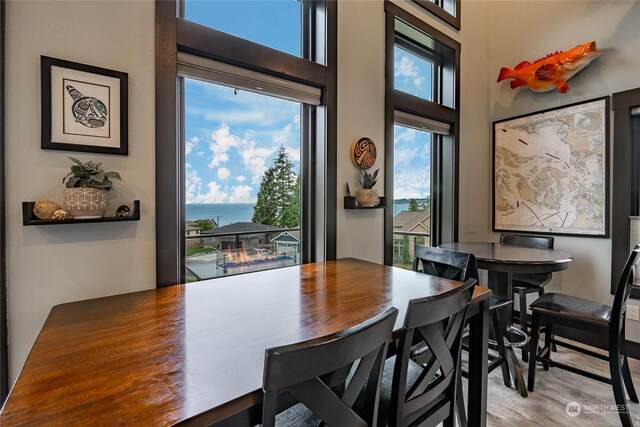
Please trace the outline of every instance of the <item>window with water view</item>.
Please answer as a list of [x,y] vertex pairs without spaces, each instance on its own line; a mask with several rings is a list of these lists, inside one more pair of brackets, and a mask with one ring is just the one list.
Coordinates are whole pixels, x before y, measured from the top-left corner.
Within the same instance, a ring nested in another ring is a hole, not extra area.
[[185,151],[186,191],[186,278],[191,281],[299,264],[301,251],[300,222],[300,103],[289,101],[193,79],[185,79]]
[[431,139],[432,133],[398,125],[394,125],[394,185],[393,224],[393,266],[411,269],[414,253],[415,245],[430,245],[431,219],[430,203]]
[[[301,237],[300,168],[301,140],[300,121],[302,104],[268,95],[269,91],[257,86],[248,91],[237,87],[186,77],[184,81],[185,198],[186,205],[185,274],[187,282],[293,265],[301,263],[302,244]],[[207,1],[185,0],[183,17],[188,20],[298,57],[302,56],[302,2],[297,0],[267,1]]]

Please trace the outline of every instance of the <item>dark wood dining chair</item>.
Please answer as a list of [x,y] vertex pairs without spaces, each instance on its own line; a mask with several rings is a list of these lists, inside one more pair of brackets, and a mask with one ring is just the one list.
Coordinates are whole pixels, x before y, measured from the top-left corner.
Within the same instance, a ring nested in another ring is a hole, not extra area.
[[[471,299],[477,279],[469,279],[455,291],[444,296],[419,298],[409,301],[404,321],[396,355],[385,362],[384,377],[381,392],[378,425],[397,427],[401,426],[436,425],[442,422],[447,426],[454,426],[456,400],[462,393],[459,377],[461,343],[467,308]],[[416,337],[428,351],[423,354],[423,361],[420,365],[412,359],[414,344]]]
[[[292,426],[314,425],[320,422],[333,426],[376,426],[381,377],[388,345],[398,312],[396,308],[391,309],[361,324],[334,334],[300,343],[267,349],[265,353],[263,384],[263,401],[262,426],[269,427],[277,425]],[[353,406],[366,384],[366,395],[362,413],[355,412]]]
[[[545,295],[544,286],[549,283],[552,277],[552,273],[514,273],[512,276],[512,291],[514,295],[518,293],[519,305],[518,320],[522,331],[528,335],[527,304],[527,294],[536,293],[540,296]],[[504,244],[543,249],[554,249],[554,238],[549,236],[529,235],[502,233],[500,237],[500,243]],[[523,346],[522,355],[522,360],[527,362],[527,349]]]
[[[475,256],[469,253],[423,245],[416,245],[413,266],[414,271],[420,271],[427,274],[459,281],[465,281],[471,278],[478,280],[479,276]],[[509,299],[493,294],[489,300],[489,308],[492,328],[495,341],[494,348],[499,355],[489,355],[488,373],[499,367],[502,369],[502,375],[505,386],[511,387],[511,371],[513,375],[516,389],[522,397],[527,397],[526,385],[522,369],[519,364],[513,348],[505,345],[504,334],[507,325],[503,324],[500,314],[501,310],[505,309],[513,302]],[[418,356],[422,349],[414,348],[414,359],[419,362]],[[460,423],[465,424],[464,412],[460,411]],[[463,371],[463,375],[467,374]]]
[[[551,366],[559,367],[584,376],[612,385],[615,400],[622,425],[626,427],[633,425],[625,397],[625,387],[632,401],[638,404],[638,399],[631,376],[625,348],[625,320],[626,304],[630,294],[635,269],[640,261],[640,245],[636,244],[625,265],[620,278],[612,306],[573,296],[556,293],[546,293],[530,305],[532,316],[528,389],[532,392],[535,384],[536,362],[541,359],[545,371]],[[552,343],[604,360],[608,360],[610,369],[610,378],[605,377],[576,367],[552,361],[550,347]],[[555,325],[559,325],[603,336],[608,338],[608,357],[590,350],[553,338],[551,333]],[[538,352],[539,329],[542,324],[546,326],[544,347]]]

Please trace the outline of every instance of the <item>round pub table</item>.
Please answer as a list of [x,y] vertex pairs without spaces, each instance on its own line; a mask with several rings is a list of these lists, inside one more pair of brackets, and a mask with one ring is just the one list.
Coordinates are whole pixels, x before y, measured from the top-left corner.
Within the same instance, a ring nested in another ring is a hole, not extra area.
[[[573,258],[571,254],[560,250],[532,248],[498,243],[484,242],[456,242],[439,245],[440,247],[474,254],[476,258],[478,268],[488,270],[488,286],[496,295],[512,299],[512,273],[551,273],[565,270]],[[507,309],[501,311],[500,315],[502,324],[506,326],[505,337],[516,346],[525,346],[528,341],[528,336],[522,330],[511,328],[512,310],[511,304]],[[513,355],[509,366],[520,394],[526,396],[522,374],[517,358]],[[521,341],[517,343],[514,339],[516,335],[520,336]]]

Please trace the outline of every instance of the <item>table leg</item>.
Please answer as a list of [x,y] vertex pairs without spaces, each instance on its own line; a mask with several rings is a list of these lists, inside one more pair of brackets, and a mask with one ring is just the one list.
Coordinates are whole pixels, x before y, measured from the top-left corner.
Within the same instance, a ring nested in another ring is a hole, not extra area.
[[[488,287],[497,295],[506,298],[512,299],[512,273],[508,272],[488,271]],[[522,397],[527,397],[528,394],[525,385],[521,367],[519,361],[516,356],[512,346],[509,345],[505,350],[505,355],[511,376],[513,377],[514,383],[516,389]],[[512,330],[512,304],[499,310],[498,315],[500,319],[500,323],[504,326],[504,335],[508,340],[512,340],[511,328]]]
[[469,322],[469,369],[468,388],[468,427],[478,426],[482,427],[486,426],[487,400],[488,372],[488,350],[489,328],[489,301],[485,300],[478,303],[479,313],[472,317]]

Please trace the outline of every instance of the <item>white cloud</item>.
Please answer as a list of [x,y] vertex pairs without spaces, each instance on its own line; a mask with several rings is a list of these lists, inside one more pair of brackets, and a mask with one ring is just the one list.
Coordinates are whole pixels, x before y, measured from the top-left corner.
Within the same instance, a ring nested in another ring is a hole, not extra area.
[[185,144],[185,155],[189,155],[192,151],[194,149],[199,145],[200,139],[199,137],[195,136],[186,141]]
[[246,179],[246,177],[242,175],[238,175],[240,176],[235,177],[235,180],[240,183],[244,182]]
[[238,147],[242,141],[240,137],[231,133],[229,127],[226,123],[222,123],[220,127],[211,134],[211,138],[212,142],[208,145],[212,154],[212,158],[208,168],[214,168],[228,161],[230,156],[227,153],[231,147]]
[[229,169],[222,167],[218,169],[217,174],[218,178],[222,180],[226,180],[230,175],[231,174],[229,170]]
[[301,153],[300,148],[285,147],[285,150],[289,157],[289,159],[295,162],[299,162],[300,160]]
[[196,171],[191,171],[191,166],[188,162],[186,165],[186,203],[198,203],[194,200],[196,200],[197,196],[201,191],[201,179]]
[[425,82],[425,78],[419,75],[418,69],[415,65],[412,59],[406,56],[401,56],[399,61],[395,60],[394,73],[395,77],[401,77],[407,80],[411,80],[416,88],[420,89]]
[[263,123],[270,119],[265,111],[228,110],[222,111],[216,110],[214,111],[208,111],[204,112],[205,119],[211,121],[235,124],[254,123]]
[[286,145],[292,143],[294,138],[293,125],[292,123],[289,123],[281,130],[277,132],[272,136],[272,140],[274,144],[281,145]]
[[241,154],[245,168],[251,172],[252,176],[251,180],[253,184],[260,182],[261,177],[263,176],[266,169],[266,160],[274,154],[276,148],[270,147],[256,147],[255,141],[250,141],[245,149],[241,150]]
[[241,185],[233,187],[233,191],[229,199],[230,202],[235,203],[255,203],[256,198],[251,195],[253,188],[247,185]]
[[187,85],[199,93],[208,98],[216,99],[222,104],[228,105],[223,111],[217,109],[187,104],[186,115],[203,117],[206,121],[223,122],[235,125],[249,123],[259,127],[268,127],[288,120],[300,112],[299,104],[294,102],[241,90],[234,94],[234,89],[220,85],[207,83],[196,80],[189,79]]
[[430,194],[430,167],[423,167],[425,168],[404,169],[395,173],[394,180],[394,198],[423,198]]
[[206,187],[206,193],[202,193],[202,180],[197,171],[192,170],[190,163],[186,163],[186,204],[215,203],[223,203],[228,201],[229,197],[227,193],[223,192],[218,184],[214,181],[209,182]]
[[396,166],[402,166],[408,164],[413,160],[419,155],[419,148],[417,147],[409,148],[411,147],[399,147],[394,150],[394,162]]
[[224,203],[228,201],[229,197],[227,193],[221,191],[220,186],[214,181],[212,181],[207,184],[207,193],[201,195],[201,201],[197,203]]
[[286,125],[279,131],[275,132],[272,136],[272,141],[274,145],[278,146],[283,145],[285,149],[291,161],[300,162],[300,142],[299,121],[300,119],[299,114],[294,117],[294,120]]

